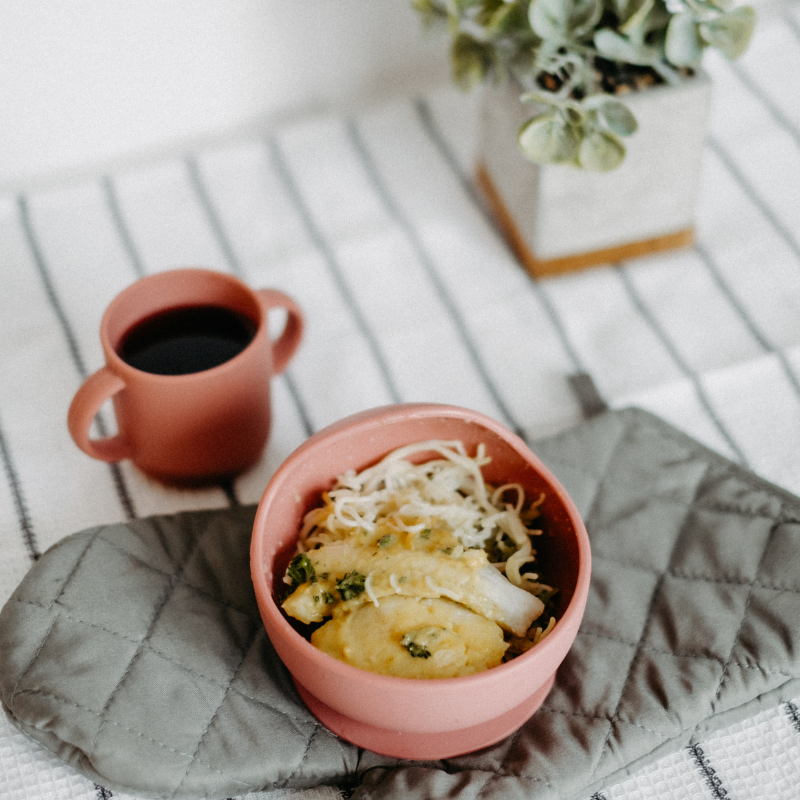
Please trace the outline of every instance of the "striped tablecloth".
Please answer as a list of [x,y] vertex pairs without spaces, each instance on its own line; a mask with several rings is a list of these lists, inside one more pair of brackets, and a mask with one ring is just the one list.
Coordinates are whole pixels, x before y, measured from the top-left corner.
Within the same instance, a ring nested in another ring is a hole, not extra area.
[[[153,159],[94,176],[0,195],[0,603],[4,602],[37,556],[68,533],[97,524],[179,510],[256,502],[277,465],[312,432],[359,409],[400,401],[446,402],[479,409],[534,440],[580,422],[581,413],[568,376],[588,372],[610,407],[642,406],[780,486],[800,494],[800,8],[792,5],[763,19],[748,53],[733,65],[711,55],[705,64],[714,81],[714,104],[703,168],[695,248],[534,282],[517,265],[489,219],[473,185],[476,101],[445,87],[422,98],[398,98],[354,114],[317,117],[250,137],[232,137],[177,157]],[[286,374],[274,381],[274,431],[263,460],[232,486],[181,492],[154,484],[125,462],[111,466],[88,459],[71,442],[65,426],[66,407],[83,379],[102,364],[97,325],[112,296],[141,275],[190,264],[236,273],[252,285],[278,287],[295,297],[308,315],[307,339]],[[722,798],[786,800],[800,796],[800,699],[738,724],[601,792],[607,800]],[[6,800],[90,800],[111,797],[23,736],[0,716],[0,796]]]

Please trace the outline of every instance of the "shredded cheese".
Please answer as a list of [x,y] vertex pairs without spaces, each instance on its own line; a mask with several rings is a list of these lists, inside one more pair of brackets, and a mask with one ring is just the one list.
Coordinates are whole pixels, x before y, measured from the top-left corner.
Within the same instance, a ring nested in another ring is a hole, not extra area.
[[461,600],[461,595],[444,587],[436,585],[430,576],[425,576],[425,582],[430,590],[457,602]]
[[364,584],[364,588],[369,598],[376,608],[380,606],[378,599],[374,592],[372,584],[372,574],[370,573],[366,578]]
[[[303,552],[346,536],[356,528],[372,533],[378,521],[389,520],[397,530],[418,533],[426,526],[419,519],[436,519],[447,525],[463,548],[485,548],[492,540],[499,541],[506,535],[519,549],[525,547],[531,533],[520,520],[525,492],[519,484],[509,483],[494,489],[490,495],[480,470],[491,460],[486,454],[484,445],[480,444],[474,457],[469,457],[461,441],[430,440],[396,449],[377,464],[356,474],[352,469],[338,477],[334,488],[325,495],[326,507],[308,512],[300,536],[299,551]],[[418,454],[433,452],[442,457],[415,464],[408,460]],[[515,503],[504,502],[512,494]]]
[[[364,597],[341,596],[341,602],[368,603],[379,609],[381,597],[389,608],[397,595],[430,605],[429,595],[450,600],[499,622],[511,636],[507,658],[525,651],[548,635],[556,623],[552,616],[545,628],[531,625],[555,590],[543,583],[529,565],[536,560],[531,538],[543,532],[530,527],[545,499],[544,493],[526,507],[525,489],[518,483],[507,483],[495,488],[486,484],[481,469],[491,461],[481,443],[470,457],[462,441],[429,440],[399,448],[374,465],[357,473],[352,469],[337,477],[333,488],[322,495],[323,505],[306,513],[298,541],[296,558],[306,553],[319,565],[323,552],[332,563],[350,552],[368,553],[370,567],[362,568]],[[414,552],[425,552],[438,559],[433,576],[408,570],[401,560]],[[302,620],[320,621],[331,609],[305,608],[300,588],[293,610],[287,612]],[[453,569],[477,570],[469,581],[443,586],[451,564]],[[343,576],[327,567],[320,571],[319,581],[332,585]],[[355,567],[344,562],[340,572],[356,575]]]

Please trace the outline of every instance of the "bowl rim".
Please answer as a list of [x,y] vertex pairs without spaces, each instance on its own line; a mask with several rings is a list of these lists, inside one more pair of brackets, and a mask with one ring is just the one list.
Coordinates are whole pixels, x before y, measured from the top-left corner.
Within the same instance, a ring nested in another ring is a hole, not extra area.
[[[554,475],[533,452],[523,439],[492,418],[480,412],[459,406],[434,403],[398,403],[368,409],[340,419],[316,432],[293,451],[275,472],[265,488],[255,516],[251,544],[251,574],[260,612],[270,638],[275,634],[317,668],[326,670],[332,677],[355,681],[379,690],[403,686],[415,692],[427,692],[426,686],[439,691],[513,677],[516,672],[527,671],[530,660],[548,660],[553,651],[563,650],[559,663],[571,646],[581,621],[588,594],[591,571],[591,550],[586,528],[574,502]],[[533,648],[509,661],[487,670],[462,676],[426,680],[386,675],[361,669],[337,659],[314,646],[290,625],[267,586],[265,574],[261,566],[264,562],[265,521],[273,498],[280,490],[284,476],[320,444],[335,444],[337,440],[345,440],[354,428],[379,427],[404,422],[409,419],[427,419],[441,417],[478,424],[502,439],[538,471],[558,496],[572,523],[578,547],[578,572],[572,597],[551,634]],[[273,642],[277,650],[281,650],[280,644]],[[569,645],[564,646],[566,636]]]

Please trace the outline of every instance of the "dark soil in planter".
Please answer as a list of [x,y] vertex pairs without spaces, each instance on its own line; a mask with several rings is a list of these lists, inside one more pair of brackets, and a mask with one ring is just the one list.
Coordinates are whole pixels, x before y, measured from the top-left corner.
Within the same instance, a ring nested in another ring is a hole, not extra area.
[[611,61],[599,57],[594,60],[595,72],[603,91],[610,94],[621,94],[663,83],[663,78],[651,67],[627,64]]
[[[662,76],[651,67],[635,65],[608,60],[597,56],[594,60],[595,73],[602,91],[608,94],[623,94],[661,84],[665,82]],[[563,84],[565,77],[557,74],[542,72],[536,79],[537,83],[544,89],[551,92],[557,92]],[[684,77],[691,77],[694,73],[692,69],[683,68],[676,71]],[[575,100],[583,99],[583,92],[577,91],[572,93]]]

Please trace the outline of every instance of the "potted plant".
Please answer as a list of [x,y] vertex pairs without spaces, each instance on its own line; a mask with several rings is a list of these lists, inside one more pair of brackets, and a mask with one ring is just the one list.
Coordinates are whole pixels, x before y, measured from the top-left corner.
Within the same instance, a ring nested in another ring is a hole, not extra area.
[[705,48],[714,47],[731,59],[745,51],[754,25],[755,13],[751,7],[724,8],[722,0],[412,0],[427,25],[444,22],[450,33],[453,78],[464,90],[486,83],[478,178],[497,219],[524,265],[537,277],[692,243],[695,199],[710,96],[710,81],[699,65]]

